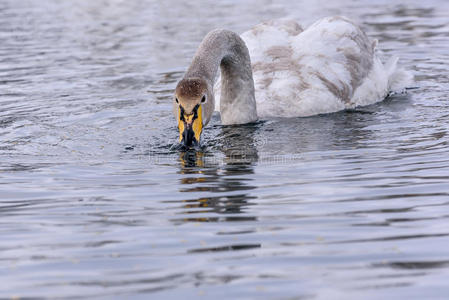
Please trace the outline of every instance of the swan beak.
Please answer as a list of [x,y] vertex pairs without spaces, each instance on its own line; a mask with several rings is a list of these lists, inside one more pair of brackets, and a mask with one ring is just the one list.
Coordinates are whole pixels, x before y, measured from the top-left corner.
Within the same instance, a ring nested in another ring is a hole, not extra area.
[[183,109],[179,107],[179,115],[178,126],[180,135],[179,136],[179,142],[185,146],[190,147],[195,145],[199,145],[203,125],[202,122],[202,107],[198,104],[194,109],[191,114],[185,114]]

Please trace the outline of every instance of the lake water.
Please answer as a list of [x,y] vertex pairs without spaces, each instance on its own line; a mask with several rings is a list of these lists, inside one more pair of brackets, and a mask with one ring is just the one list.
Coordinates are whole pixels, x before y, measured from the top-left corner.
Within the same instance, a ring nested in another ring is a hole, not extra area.
[[[199,298],[262,299],[447,299],[449,294],[449,82],[449,1],[311,1],[173,1],[1,0],[0,11],[0,298],[51,299],[186,299]],[[172,93],[205,33],[220,26],[240,33],[261,21],[288,16],[306,25],[324,16],[344,14],[360,23],[387,56],[399,55],[401,64],[414,73],[417,86],[406,95],[392,96],[382,103],[350,111],[305,118],[264,120],[247,126],[221,126],[217,115],[204,131],[204,153],[178,153],[169,150],[179,135],[171,111]]]

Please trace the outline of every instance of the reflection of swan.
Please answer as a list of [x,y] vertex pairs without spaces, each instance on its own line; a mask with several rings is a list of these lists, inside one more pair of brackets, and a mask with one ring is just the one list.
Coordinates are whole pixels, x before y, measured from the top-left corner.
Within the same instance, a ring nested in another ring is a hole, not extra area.
[[182,188],[178,191],[186,193],[182,200],[169,200],[168,203],[178,203],[182,204],[181,218],[172,219],[175,223],[196,222],[219,222],[242,221],[257,221],[256,216],[246,214],[246,207],[257,204],[251,201],[257,198],[249,192],[256,188],[247,175],[254,175],[254,162],[258,160],[257,150],[254,146],[254,135],[257,128],[251,125],[238,127],[230,126],[224,126],[219,137],[220,143],[216,148],[224,154],[223,160],[215,151],[212,160],[208,160],[205,153],[198,151],[188,151],[180,153],[180,171]]
[[[397,59],[392,59],[384,66],[375,52],[376,41],[372,42],[359,27],[345,17],[330,17],[318,21],[303,31],[295,21],[277,21],[261,24],[244,33],[241,38],[235,33],[224,30],[216,30],[209,33],[200,45],[186,74],[178,84],[175,91],[174,110],[180,132],[180,140],[186,146],[196,145],[199,141],[202,129],[209,121],[217,102],[223,124],[241,124],[255,121],[259,117],[284,117],[307,116],[322,113],[327,113],[362,105],[372,104],[385,98],[389,91],[403,89],[410,79],[410,75],[396,67]],[[213,89],[219,66],[221,70],[221,80],[217,85],[215,96]]]

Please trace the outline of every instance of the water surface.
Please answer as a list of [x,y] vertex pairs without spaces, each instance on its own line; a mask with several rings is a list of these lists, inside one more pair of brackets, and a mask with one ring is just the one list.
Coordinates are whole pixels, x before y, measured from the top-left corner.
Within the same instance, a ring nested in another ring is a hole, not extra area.
[[[377,299],[384,297],[427,299],[447,298],[449,269],[449,114],[447,66],[449,62],[449,2],[443,1],[328,1],[217,1],[59,1],[0,1],[0,263],[0,297],[77,299],[90,298],[172,299],[197,297],[283,299]],[[201,153],[181,153],[169,151],[177,136],[176,125],[171,113],[171,98],[175,84],[182,76],[203,36],[211,29],[222,27],[241,32],[264,20],[290,16],[306,26],[322,16],[344,14],[360,23],[370,36],[379,39],[379,46],[386,56],[400,55],[400,63],[414,73],[417,87],[406,95],[397,95],[375,105],[327,115],[304,118],[263,120],[246,126],[221,126],[217,115],[203,134],[206,150]]]

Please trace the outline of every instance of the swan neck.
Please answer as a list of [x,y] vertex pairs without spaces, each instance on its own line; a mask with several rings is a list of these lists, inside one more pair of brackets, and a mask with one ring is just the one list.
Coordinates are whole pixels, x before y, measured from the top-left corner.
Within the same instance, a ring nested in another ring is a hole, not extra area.
[[225,30],[214,30],[207,35],[199,47],[189,68],[186,73],[185,78],[201,78],[206,80],[211,88],[214,86],[218,70],[220,67],[221,75],[220,111],[222,124],[241,124],[257,121],[257,113],[254,92],[254,84],[249,53],[245,44],[238,34]]

